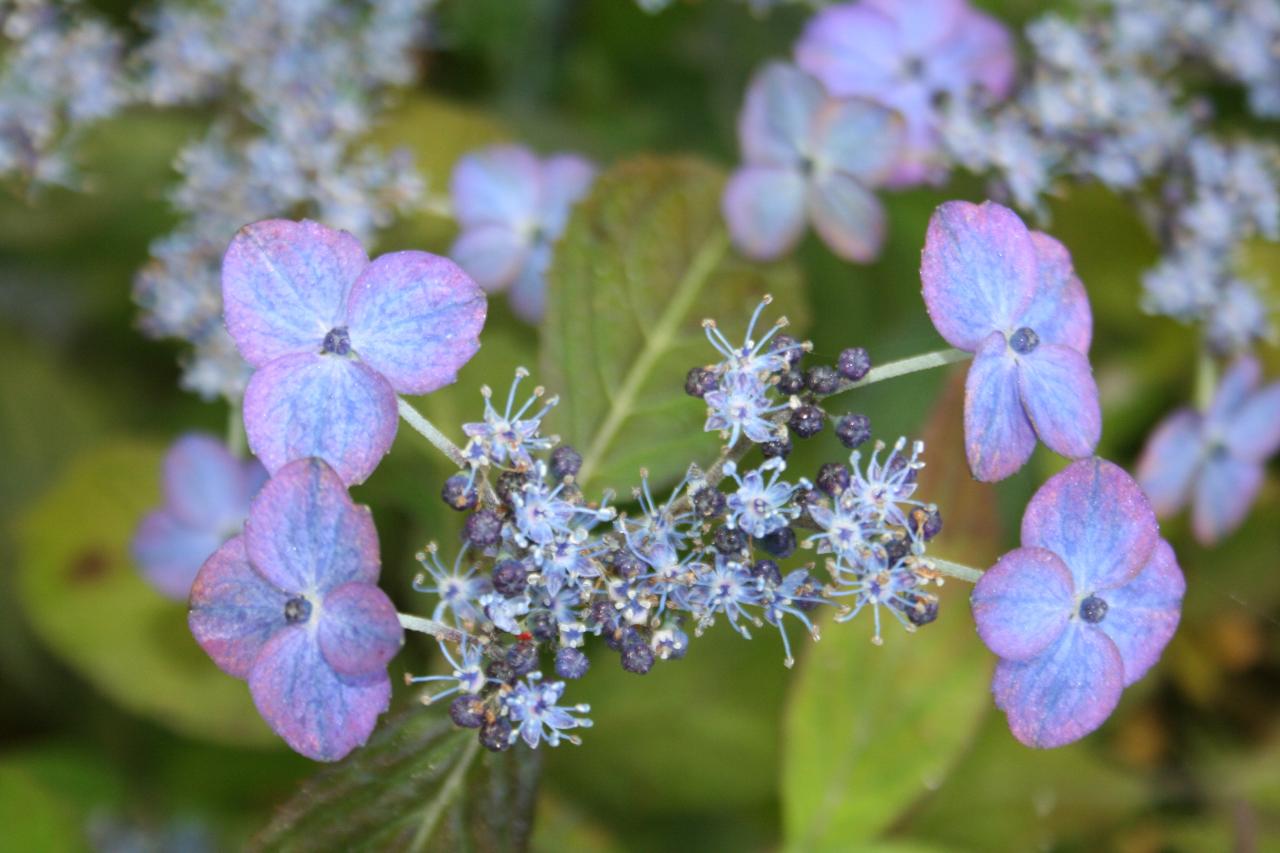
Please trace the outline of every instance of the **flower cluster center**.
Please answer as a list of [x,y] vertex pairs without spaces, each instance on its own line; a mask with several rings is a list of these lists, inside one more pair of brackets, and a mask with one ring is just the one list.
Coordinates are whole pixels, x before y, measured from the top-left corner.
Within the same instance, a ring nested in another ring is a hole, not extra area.
[[351,350],[349,333],[346,327],[335,327],[326,334],[322,346],[323,352],[342,356],[348,354]]
[[298,624],[305,623],[310,617],[312,610],[312,606],[309,600],[303,596],[299,595],[292,598],[287,601],[284,608],[284,616],[287,623],[292,624]]
[[1081,618],[1086,622],[1092,624],[1100,623],[1105,617],[1109,607],[1106,601],[1096,595],[1092,594],[1082,601],[1079,612]]
[[1014,332],[1010,339],[1010,345],[1014,351],[1020,354],[1029,354],[1037,348],[1040,342],[1038,334],[1032,329],[1028,327],[1021,327]]

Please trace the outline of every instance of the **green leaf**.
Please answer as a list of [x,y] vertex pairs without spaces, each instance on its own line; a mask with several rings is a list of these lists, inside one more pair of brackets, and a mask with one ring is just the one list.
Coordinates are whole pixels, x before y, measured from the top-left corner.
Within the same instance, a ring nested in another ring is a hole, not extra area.
[[523,849],[527,842],[539,769],[537,755],[519,746],[502,756],[483,752],[474,731],[460,731],[442,714],[415,708],[380,726],[367,745],[340,763],[317,774],[302,787],[255,840],[255,848],[263,850],[494,850]]
[[155,719],[184,734],[232,743],[271,744],[279,742],[255,713],[246,685],[220,672],[189,635],[185,606],[161,597],[140,577],[130,558],[127,547],[139,518],[159,501],[161,449],[145,443],[119,442],[105,444],[76,458],[47,494],[21,519],[17,529],[18,587],[24,608],[39,638],[95,687],[124,708]]
[[7,762],[0,762],[0,826],[4,826],[4,849],[49,851],[54,852],[88,850],[83,823],[79,820],[76,809],[57,792],[38,779],[24,767]]
[[574,212],[549,273],[548,314],[541,333],[544,384],[562,397],[554,422],[563,439],[584,454],[580,483],[624,489],[635,483],[639,467],[648,467],[657,482],[675,478],[693,461],[714,458],[719,437],[703,432],[705,406],[683,394],[683,380],[689,368],[717,360],[700,324],[705,317],[715,318],[732,340],[744,334],[748,318],[765,292],[778,298],[766,322],[784,312],[802,329],[807,315],[798,271],[788,263],[764,267],[748,264],[731,254],[720,211],[722,172],[697,160],[644,158],[620,164],[599,177],[590,195]]

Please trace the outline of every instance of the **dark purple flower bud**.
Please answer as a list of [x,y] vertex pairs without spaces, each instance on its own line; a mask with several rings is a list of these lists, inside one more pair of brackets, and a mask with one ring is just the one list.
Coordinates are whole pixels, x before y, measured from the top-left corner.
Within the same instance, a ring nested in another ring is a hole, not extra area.
[[631,579],[638,576],[646,571],[647,565],[638,557],[629,551],[621,549],[610,553],[610,564],[617,575],[625,579]]
[[775,586],[781,583],[782,579],[781,571],[777,563],[771,560],[765,559],[761,559],[752,563],[750,569],[752,577],[761,578],[768,584]]
[[793,369],[780,374],[777,387],[780,392],[788,395],[797,394],[804,390],[805,386],[805,378],[804,374],[797,370]]
[[558,625],[554,615],[550,611],[539,610],[531,613],[525,618],[525,627],[535,639],[546,642],[553,640],[558,634]]
[[760,445],[761,450],[765,458],[787,458],[793,449],[793,444],[789,435],[766,442]]
[[737,528],[722,526],[715,531],[714,538],[714,547],[721,553],[727,555],[734,555],[742,553],[746,549],[748,542],[747,534]]
[[494,752],[504,752],[512,746],[512,728],[508,720],[504,717],[497,717],[484,723],[480,730],[479,739],[482,746]]
[[892,564],[896,563],[906,557],[911,552],[910,543],[906,535],[900,532],[889,537],[882,543],[887,555],[888,561]]
[[777,334],[773,339],[770,348],[771,352],[783,352],[789,365],[794,366],[803,358],[804,351],[798,340],[788,334]]
[[532,671],[537,667],[538,659],[538,649],[537,644],[530,640],[519,640],[507,649],[506,661],[514,676],[521,677]]
[[941,531],[943,524],[940,512],[936,507],[914,507],[908,515],[908,519],[912,532],[925,541],[933,539]]
[[476,546],[482,548],[490,547],[500,542],[503,520],[497,513],[488,509],[482,509],[469,516],[465,522],[463,539]]
[[528,585],[527,581],[528,571],[525,565],[519,560],[508,559],[498,562],[492,573],[492,583],[495,591],[506,597],[512,597],[520,595],[526,590]]
[[479,696],[465,694],[457,697],[451,702],[449,709],[449,716],[455,724],[464,728],[479,728],[485,723],[485,703]]
[[772,556],[782,559],[790,556],[795,552],[797,545],[797,539],[793,530],[789,526],[785,526],[755,540],[760,547]]
[[491,661],[485,668],[485,672],[487,676],[502,682],[512,682],[516,677],[509,663],[504,659]]
[[459,474],[446,479],[441,492],[442,501],[451,508],[458,511],[468,511],[475,508],[478,500],[478,494],[475,488],[468,482],[468,478],[464,475]]
[[565,679],[579,679],[588,671],[590,663],[589,659],[579,648],[565,647],[558,651],[555,660],[555,671],[558,676]]
[[906,609],[906,615],[909,621],[916,626],[924,626],[936,620],[939,609],[939,600],[933,595],[922,595],[917,597],[914,603]]
[[841,417],[837,423],[835,430],[837,437],[844,446],[850,449],[855,449],[871,438],[871,426],[869,418],[865,415],[849,413]]
[[499,498],[509,507],[512,503],[512,497],[521,493],[527,480],[523,473],[515,471],[506,471],[498,476],[494,486],[495,491]]
[[707,486],[700,489],[693,495],[692,502],[695,513],[700,518],[708,519],[722,516],[725,510],[727,499],[725,495],[716,488]]
[[851,473],[847,465],[837,462],[829,462],[820,467],[816,480],[817,487],[831,497],[835,497],[844,492],[849,486],[851,482]]
[[621,662],[623,669],[629,672],[642,675],[650,671],[654,663],[655,657],[652,649],[646,639],[629,639],[623,643],[621,655]]
[[690,369],[686,377],[684,388],[686,393],[693,397],[704,398],[707,393],[714,390],[718,387],[718,380],[714,371],[704,367],[695,367]]
[[818,365],[807,369],[805,376],[805,386],[814,393],[822,395],[831,394],[839,387],[840,377],[834,368],[826,365]]
[[795,587],[793,593],[796,598],[808,598],[813,600],[804,601],[800,600],[795,601],[795,606],[803,612],[810,612],[817,608],[820,603],[817,599],[820,595],[820,586],[811,576],[806,573],[802,582]]
[[582,457],[575,449],[567,445],[562,445],[554,450],[550,456],[550,470],[552,477],[556,480],[560,480],[570,476],[576,476],[581,467]]
[[864,378],[871,369],[871,361],[866,348],[857,347],[842,349],[837,362],[837,369],[840,375],[846,379],[856,382]]
[[801,405],[792,412],[789,423],[793,433],[800,438],[809,438],[821,432],[825,423],[825,412],[820,408],[813,405]]
[[817,489],[801,486],[793,493],[792,504],[801,509],[802,516],[807,516],[810,507],[821,504],[822,502],[822,495]]

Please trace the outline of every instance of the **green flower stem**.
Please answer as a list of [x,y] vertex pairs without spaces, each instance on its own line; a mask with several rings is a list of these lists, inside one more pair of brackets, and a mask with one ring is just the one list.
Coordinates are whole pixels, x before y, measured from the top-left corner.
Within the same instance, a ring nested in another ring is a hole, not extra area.
[[446,196],[428,194],[421,204],[421,209],[428,214],[443,219],[454,219],[454,213],[451,199]]
[[462,631],[451,627],[437,621],[403,613],[398,613],[399,624],[405,629],[429,635],[443,641],[458,644],[465,636]]
[[403,398],[398,398],[398,410],[401,417],[408,425],[425,438],[451,461],[461,468],[466,468],[466,461],[461,449],[457,446],[416,409]]
[[229,407],[227,427],[227,445],[231,453],[237,458],[243,458],[246,453],[246,439],[243,420],[242,400],[229,401]]
[[939,572],[945,575],[970,583],[976,583],[983,575],[984,571],[975,568],[943,559],[930,556],[925,558],[926,562]]
[[479,739],[467,732],[467,744],[439,791],[424,810],[422,820],[407,850],[416,853],[425,849],[444,814],[462,792],[464,780],[478,754],[480,746]]
[[1217,382],[1217,373],[1214,361],[1206,346],[1202,343],[1196,365],[1194,392],[1194,401],[1198,410],[1202,412],[1207,411],[1212,402]]
[[847,391],[895,378],[964,361],[973,358],[973,353],[953,348],[934,351],[873,367],[863,379],[855,382],[844,382],[828,396],[833,396]]

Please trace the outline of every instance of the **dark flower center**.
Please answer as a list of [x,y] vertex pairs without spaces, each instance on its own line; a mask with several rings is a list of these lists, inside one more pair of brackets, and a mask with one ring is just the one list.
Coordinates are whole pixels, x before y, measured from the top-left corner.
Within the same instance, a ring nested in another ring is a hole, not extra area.
[[1104,618],[1108,610],[1108,605],[1106,601],[1095,595],[1090,595],[1081,603],[1079,612],[1082,619],[1087,623],[1094,624],[1101,622]]
[[297,624],[306,622],[310,617],[312,610],[312,605],[308,599],[299,595],[287,601],[284,608],[284,616],[287,623],[292,624]]
[[323,343],[323,352],[339,355],[347,355],[350,351],[350,339],[348,331],[346,327],[335,327],[328,332],[325,337]]
[[812,176],[815,170],[815,162],[811,157],[803,156],[800,161],[799,166],[802,176],[807,177]]
[[1027,354],[1035,350],[1040,342],[1039,337],[1035,331],[1028,327],[1021,327],[1014,332],[1010,339],[1010,345],[1014,351],[1020,354]]

